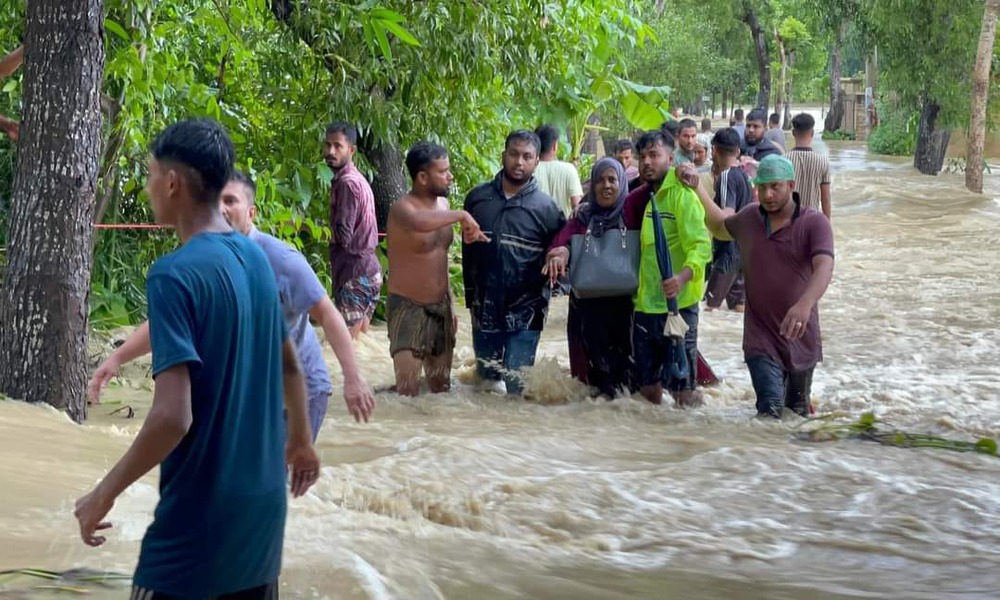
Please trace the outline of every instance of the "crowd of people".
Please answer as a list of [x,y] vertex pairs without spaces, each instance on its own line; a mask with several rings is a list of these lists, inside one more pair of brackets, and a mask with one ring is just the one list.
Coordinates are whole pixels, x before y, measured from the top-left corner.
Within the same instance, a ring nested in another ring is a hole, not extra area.
[[[700,306],[744,311],[744,353],[761,416],[780,418],[785,409],[809,415],[812,373],[823,356],[817,306],[834,272],[828,163],[811,149],[813,121],[806,113],[792,119],[795,147],[787,153],[765,134],[764,111],[753,110],[744,122],[710,133],[711,123],[684,119],[614,144],[612,155],[597,160],[584,187],[573,165],[557,160],[560,132],[553,126],[514,131],[505,140],[499,173],[466,194],[461,211],[449,207],[453,178],[447,149],[430,141],[414,144],[405,159],[413,187],[392,205],[387,222],[388,276],[387,329],[398,394],[421,394],[421,373],[431,394],[450,390],[458,317],[447,271],[454,224],[461,228],[463,278],[480,391],[523,395],[522,370],[533,365],[553,292],[568,293],[567,339],[571,374],[607,399],[633,393],[659,405],[666,391],[681,408],[701,405],[696,368]],[[182,245],[150,267],[147,284],[149,318],[96,369],[89,386],[93,403],[121,365],[151,351],[156,385],[151,409],[133,445],[94,489],[75,503],[82,539],[91,546],[103,544],[107,515],[120,493],[155,466],[161,465],[161,500],[143,542],[131,597],[276,597],[288,478],[294,495],[304,494],[320,475],[315,446],[333,389],[312,320],[321,327],[343,370],[345,402],[354,419],[368,421],[376,403],[355,356],[352,340],[367,330],[380,297],[383,274],[375,253],[378,238],[372,189],[353,162],[358,132],[345,122],[327,127],[323,155],[334,174],[330,197],[332,300],[300,251],[254,227],[256,187],[249,176],[234,169],[234,148],[224,128],[213,120],[193,119],[170,125],[152,143],[147,190],[157,222],[174,227]]]

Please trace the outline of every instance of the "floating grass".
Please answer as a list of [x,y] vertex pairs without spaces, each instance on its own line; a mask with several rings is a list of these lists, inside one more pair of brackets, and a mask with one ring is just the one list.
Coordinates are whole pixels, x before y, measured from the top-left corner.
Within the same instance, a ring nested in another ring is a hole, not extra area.
[[873,412],[865,412],[855,422],[845,422],[838,420],[842,415],[834,414],[808,419],[795,428],[800,429],[812,425],[812,428],[796,432],[796,437],[801,440],[811,442],[825,442],[846,439],[856,439],[875,442],[885,445],[908,448],[930,448],[963,452],[974,452],[998,457],[998,445],[996,440],[989,438],[982,438],[974,442],[950,439],[931,434],[906,432],[894,428],[887,423],[877,418]]
[[116,582],[128,582],[132,580],[132,575],[112,572],[106,572],[88,569],[72,569],[64,571],[56,571],[34,568],[23,568],[0,571],[0,594],[9,591],[17,592],[21,587],[12,588],[7,585],[16,582],[30,580],[43,580],[44,582],[33,585],[28,584],[31,590],[43,590],[61,592],[72,594],[87,594],[98,588],[108,588]]

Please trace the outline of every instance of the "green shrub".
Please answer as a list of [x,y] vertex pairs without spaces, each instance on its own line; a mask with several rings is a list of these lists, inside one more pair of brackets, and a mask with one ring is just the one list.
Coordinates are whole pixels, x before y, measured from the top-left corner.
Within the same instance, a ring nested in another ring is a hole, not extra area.
[[916,146],[917,123],[918,114],[911,111],[900,110],[890,111],[886,107],[879,105],[878,110],[882,116],[879,126],[868,135],[868,145],[869,151],[879,154],[898,156],[905,156],[912,155]]
[[821,138],[825,141],[851,141],[856,140],[856,134],[842,130],[836,130],[834,131],[825,131],[821,133]]

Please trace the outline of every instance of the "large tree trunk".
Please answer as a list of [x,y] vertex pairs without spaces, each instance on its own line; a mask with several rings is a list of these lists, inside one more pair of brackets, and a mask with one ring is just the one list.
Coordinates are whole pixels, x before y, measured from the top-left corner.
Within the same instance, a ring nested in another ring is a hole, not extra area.
[[788,58],[783,41],[779,34],[775,30],[775,39],[778,49],[780,69],[779,74],[779,83],[775,95],[774,112],[780,115],[784,113],[785,97],[787,86],[787,78]]
[[[784,130],[791,130],[792,126],[791,121],[792,117],[791,113],[792,111],[791,107],[793,102],[793,75],[788,75],[786,85],[784,111],[783,115],[782,126]],[[795,60],[795,53],[793,50],[788,57],[788,64],[789,68],[794,68]]]
[[914,166],[924,175],[937,175],[943,166],[944,158],[950,136],[950,130],[938,127],[938,117],[941,107],[933,100],[925,99],[923,105],[920,116],[916,147],[914,157]]
[[766,42],[766,36],[750,0],[744,0],[743,5],[744,12],[742,19],[750,29],[754,42],[759,74],[759,89],[757,98],[756,107],[767,109],[771,94],[771,72],[770,59]]
[[842,127],[845,109],[845,96],[841,85],[842,67],[842,46],[846,36],[847,22],[845,21],[838,30],[837,37],[830,54],[830,107],[824,122],[824,131],[837,131]]
[[407,192],[407,183],[403,168],[403,154],[398,147],[362,136],[359,142],[359,147],[375,171],[371,183],[374,199],[379,232],[385,232],[390,206]]
[[100,94],[104,64],[102,0],[32,0],[27,6],[25,41],[26,51],[22,127],[9,226],[7,266],[0,306],[0,389],[9,396],[32,402],[47,402],[65,411],[79,423],[86,417],[88,295],[92,262],[91,248],[101,135]]
[[965,183],[968,190],[982,194],[983,184],[983,159],[990,74],[998,15],[1000,11],[1000,0],[986,0],[975,65],[973,75],[973,94],[971,104],[971,114],[966,157]]

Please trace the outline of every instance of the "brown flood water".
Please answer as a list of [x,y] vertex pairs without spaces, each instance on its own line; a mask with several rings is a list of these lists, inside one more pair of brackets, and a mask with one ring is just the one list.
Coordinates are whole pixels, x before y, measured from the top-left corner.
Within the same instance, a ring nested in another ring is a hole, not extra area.
[[[792,439],[792,423],[755,422],[752,394],[740,353],[741,318],[729,312],[703,314],[701,348],[725,382],[708,393],[707,407],[687,413],[624,398],[611,403],[582,400],[566,372],[565,301],[556,301],[544,335],[540,363],[528,382],[542,402],[529,403],[476,394],[465,384],[446,396],[405,399],[381,393],[374,423],[351,423],[337,395],[319,439],[325,472],[312,493],[291,503],[286,535],[282,593],[289,598],[375,599],[500,598],[600,599],[685,597],[689,599],[1000,598],[1000,460],[987,456],[889,448],[861,442],[805,444]],[[905,159],[871,157],[857,143],[818,144],[834,163],[834,225],[839,249],[835,280],[822,305],[826,361],[816,373],[815,400],[820,412],[873,410],[898,427],[961,438],[1000,437],[1000,287],[995,272],[1000,228],[1000,176],[989,176],[984,197],[965,193],[960,176],[919,177]],[[115,505],[109,543],[96,551],[80,543],[71,513],[72,501],[99,479],[129,445],[141,422],[108,415],[118,404],[98,406],[89,425],[80,428],[48,408],[0,401],[0,567],[89,568],[130,573],[157,498],[155,473],[133,486]],[[383,328],[358,342],[362,363],[372,384],[387,385],[393,376]],[[110,389],[107,401],[131,404],[144,417],[151,385],[141,364],[128,370],[129,386]],[[467,381],[470,344],[467,318],[460,331],[456,379]],[[125,598],[121,588],[88,595],[100,598]],[[37,590],[20,597],[47,597]]]

